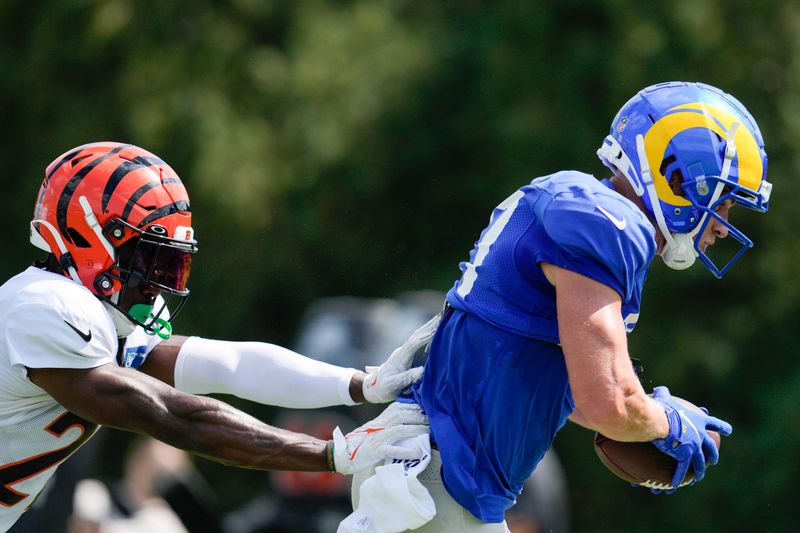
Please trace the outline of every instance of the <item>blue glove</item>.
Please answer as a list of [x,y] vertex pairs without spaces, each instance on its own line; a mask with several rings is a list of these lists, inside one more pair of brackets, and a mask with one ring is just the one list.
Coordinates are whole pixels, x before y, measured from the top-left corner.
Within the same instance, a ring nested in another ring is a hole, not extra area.
[[732,434],[732,426],[723,420],[708,415],[706,410],[698,412],[688,408],[672,397],[667,387],[659,386],[654,389],[652,398],[663,405],[669,422],[669,434],[664,438],[651,441],[660,451],[676,459],[678,464],[672,479],[672,489],[665,491],[671,493],[678,489],[687,473],[690,465],[694,468],[694,483],[701,480],[704,476],[707,462],[712,465],[718,462],[719,452],[714,442],[706,431],[710,429],[726,436]]

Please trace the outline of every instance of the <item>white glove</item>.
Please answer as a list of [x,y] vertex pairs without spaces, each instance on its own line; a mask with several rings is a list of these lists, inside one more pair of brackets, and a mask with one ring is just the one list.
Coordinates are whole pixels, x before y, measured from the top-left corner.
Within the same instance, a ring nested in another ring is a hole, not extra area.
[[394,443],[429,432],[428,419],[417,404],[393,403],[376,418],[344,436],[338,426],[333,433],[333,455],[336,473],[351,474],[372,467],[390,457],[400,459],[413,459],[419,457],[423,451],[418,446],[410,447],[399,446]]
[[396,349],[380,367],[365,367],[368,374],[365,378],[362,389],[364,397],[368,403],[385,403],[395,400],[400,393],[421,378],[423,371],[423,366],[410,368],[416,353],[430,342],[435,333],[442,315],[438,314],[414,332],[401,346]]

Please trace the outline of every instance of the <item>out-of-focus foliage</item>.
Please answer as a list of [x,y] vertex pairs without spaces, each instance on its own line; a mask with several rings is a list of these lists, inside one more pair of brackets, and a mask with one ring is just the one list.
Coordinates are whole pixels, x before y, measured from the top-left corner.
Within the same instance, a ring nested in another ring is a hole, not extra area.
[[795,263],[800,256],[796,222],[800,130],[800,4],[794,0],[680,0],[652,3],[629,0],[450,1],[194,0],[82,0],[0,3],[0,107],[2,111],[0,243],[3,280],[28,265],[27,224],[45,164],[69,148],[93,140],[121,140],[141,145],[169,161],[189,187],[201,250],[192,275],[193,296],[178,325],[185,332],[225,338],[290,342],[303,309],[316,297],[341,294],[391,296],[408,289],[448,289],[494,205],[535,176],[567,168],[606,174],[594,153],[616,111],[638,88],[670,79],[702,80],[735,94],[757,118],[766,138],[775,193],[770,214],[739,218],[757,244],[725,279],[717,282],[700,266],[682,274],[654,265],[631,350],[645,362],[647,386],[667,383],[676,394],[698,401],[735,425],[734,437],[724,440],[721,461],[702,484],[669,497],[655,497],[617,481],[592,456],[590,434],[575,428],[565,429],[555,443],[569,474],[578,531],[791,530],[795,524],[793,481],[800,471],[800,359],[795,338],[800,286]]

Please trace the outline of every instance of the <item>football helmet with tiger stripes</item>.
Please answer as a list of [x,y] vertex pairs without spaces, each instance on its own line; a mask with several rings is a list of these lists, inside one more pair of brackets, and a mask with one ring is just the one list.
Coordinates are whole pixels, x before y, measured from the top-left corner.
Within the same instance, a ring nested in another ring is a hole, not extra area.
[[[189,293],[187,284],[192,256],[197,250],[192,224],[188,194],[179,177],[169,165],[153,154],[137,146],[113,142],[96,142],[77,147],[61,155],[48,165],[37,199],[31,224],[31,243],[49,253],[64,275],[83,285],[114,310],[152,334],[167,338],[171,330],[166,311],[168,305],[172,318],[179,312]],[[161,308],[153,309],[157,299]],[[119,330],[118,317],[112,312]]]
[[[767,180],[767,157],[761,132],[754,118],[736,98],[710,85],[685,82],[665,82],[645,88],[623,105],[612,122],[610,132],[597,153],[605,165],[624,174],[667,242],[660,254],[667,265],[675,269],[689,268],[697,257],[716,277],[721,277],[754,243],[716,211],[727,202],[760,212],[767,211],[772,187]],[[727,235],[740,243],[738,250],[726,263],[718,265],[708,257],[700,245],[704,230],[713,219],[727,228]]]

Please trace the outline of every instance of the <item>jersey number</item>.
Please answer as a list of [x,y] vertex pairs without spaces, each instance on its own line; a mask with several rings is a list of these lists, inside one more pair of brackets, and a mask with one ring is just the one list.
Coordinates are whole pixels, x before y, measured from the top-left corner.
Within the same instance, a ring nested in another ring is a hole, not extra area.
[[70,428],[78,428],[81,433],[79,437],[67,446],[6,465],[0,466],[0,505],[7,507],[14,506],[26,498],[29,494],[16,491],[11,486],[30,478],[56,465],[68,457],[94,434],[98,426],[67,411],[50,423],[44,430],[58,438],[62,437]]
[[518,205],[520,200],[525,194],[522,190],[518,190],[496,207],[491,218],[490,225],[476,246],[476,252],[473,261],[465,264],[467,265],[457,292],[464,299],[471,291],[477,278],[477,268],[482,265],[488,253],[490,248],[498,238],[507,224]]

